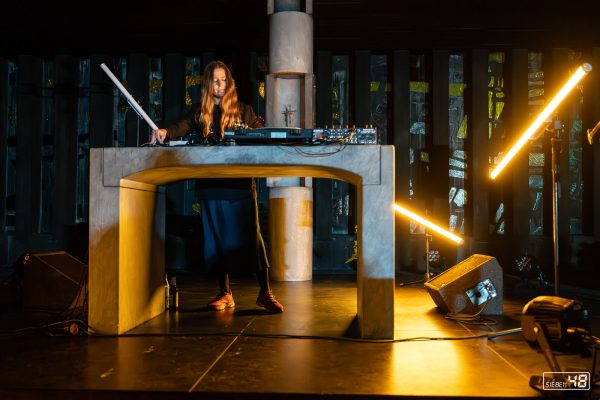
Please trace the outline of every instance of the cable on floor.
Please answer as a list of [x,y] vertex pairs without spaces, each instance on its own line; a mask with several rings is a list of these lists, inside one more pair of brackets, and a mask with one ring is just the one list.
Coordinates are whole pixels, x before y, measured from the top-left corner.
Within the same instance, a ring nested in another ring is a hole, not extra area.
[[[83,321],[79,320],[70,320],[38,327],[33,327],[20,329],[12,332],[3,332],[2,335],[20,335],[40,333],[44,333],[51,336],[60,336],[87,335],[98,338],[120,338],[143,337],[180,337],[203,336],[237,336],[274,339],[289,339],[322,340],[364,343],[398,343],[416,341],[446,341],[467,340],[487,338],[489,334],[451,337],[417,337],[394,339],[366,339],[328,336],[314,335],[301,335],[258,333],[234,332],[193,332],[171,333],[135,333],[116,335],[98,334]],[[77,329],[72,325],[77,324]]]
[[497,324],[497,321],[491,318],[483,317],[480,314],[486,309],[487,302],[484,302],[481,308],[477,312],[473,314],[455,313],[447,313],[445,316],[446,319],[468,325],[486,326],[487,327]]

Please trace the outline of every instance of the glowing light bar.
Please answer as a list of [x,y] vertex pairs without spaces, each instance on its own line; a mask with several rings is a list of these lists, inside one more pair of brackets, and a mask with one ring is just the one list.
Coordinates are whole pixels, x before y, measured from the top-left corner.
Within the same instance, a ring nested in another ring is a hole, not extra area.
[[442,235],[458,244],[462,244],[463,239],[434,224],[395,203],[394,205],[395,210],[413,220]]
[[575,72],[567,82],[560,90],[556,96],[552,99],[527,130],[523,134],[512,148],[508,152],[497,166],[493,170],[490,175],[491,179],[495,179],[502,170],[533,135],[548,118],[562,101],[584,76],[592,70],[591,64],[583,63]]

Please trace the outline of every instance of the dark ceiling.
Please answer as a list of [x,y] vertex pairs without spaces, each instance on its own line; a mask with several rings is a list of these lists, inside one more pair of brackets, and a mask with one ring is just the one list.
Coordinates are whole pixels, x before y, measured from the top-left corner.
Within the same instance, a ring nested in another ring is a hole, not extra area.
[[[429,48],[492,48],[515,47],[532,48],[600,46],[600,35],[596,20],[600,17],[600,1],[582,0],[561,1],[551,0],[509,0],[503,1],[475,0],[437,1],[433,0],[405,1],[377,0],[314,0],[313,7],[315,50],[351,51],[357,49],[379,50]],[[13,4],[11,13],[4,12],[0,26],[0,51],[3,56],[22,54],[79,54],[104,53],[113,55],[136,52],[159,54],[174,52],[190,53],[225,49],[229,51],[252,50],[266,53],[268,49],[268,21],[266,0],[159,1],[107,0],[102,2],[91,1],[68,4],[64,1],[50,2],[37,6],[25,1]]]

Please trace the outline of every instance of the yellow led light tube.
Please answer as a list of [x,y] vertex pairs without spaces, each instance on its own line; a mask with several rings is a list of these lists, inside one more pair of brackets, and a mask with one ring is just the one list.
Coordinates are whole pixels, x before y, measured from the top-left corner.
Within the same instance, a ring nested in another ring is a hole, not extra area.
[[524,145],[548,118],[562,101],[584,76],[592,70],[591,64],[585,63],[580,66],[552,100],[548,104],[526,131],[523,134],[512,148],[508,152],[497,166],[492,171],[490,175],[491,179],[495,179],[503,169]]
[[458,244],[462,244],[463,239],[434,224],[395,203],[394,205],[395,210],[413,220],[442,235]]

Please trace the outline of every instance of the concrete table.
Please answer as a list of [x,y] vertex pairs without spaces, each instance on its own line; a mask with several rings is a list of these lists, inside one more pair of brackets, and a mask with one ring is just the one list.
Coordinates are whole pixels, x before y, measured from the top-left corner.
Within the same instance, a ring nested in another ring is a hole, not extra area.
[[394,167],[394,146],[367,145],[349,146],[328,145],[324,146],[245,146],[187,147],[101,148],[90,149],[89,279],[89,324],[95,331],[105,334],[121,334],[154,317],[164,311],[165,185],[179,180],[200,178],[265,177],[310,177],[339,179],[355,185],[357,193],[358,257],[357,280],[357,316],[361,336],[365,338],[392,338],[394,323]]

